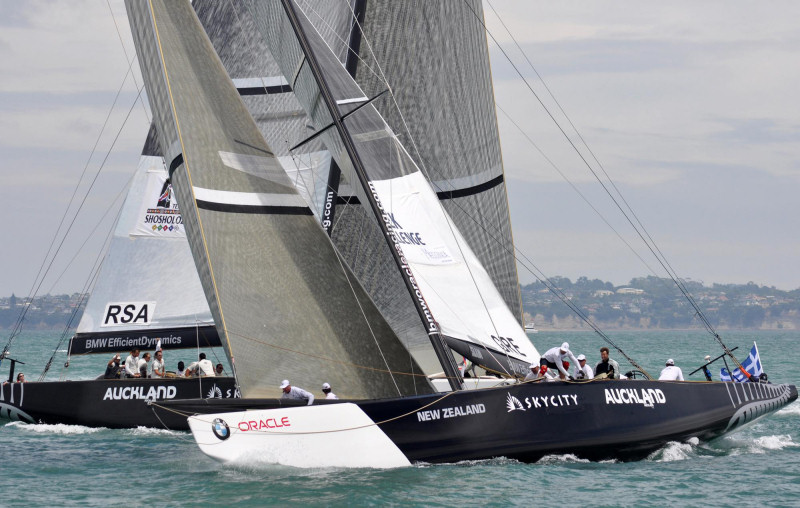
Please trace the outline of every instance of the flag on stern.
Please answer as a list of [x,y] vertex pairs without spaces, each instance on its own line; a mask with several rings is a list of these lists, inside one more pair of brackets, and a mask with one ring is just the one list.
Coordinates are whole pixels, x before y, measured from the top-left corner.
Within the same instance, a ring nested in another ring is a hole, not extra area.
[[[758,378],[763,372],[763,370],[756,343],[755,341],[748,357],[741,363],[741,367],[751,376]],[[726,368],[722,368],[720,374],[720,381],[732,381],[743,382],[748,381],[749,376],[748,376],[740,369],[735,369],[731,375]]]

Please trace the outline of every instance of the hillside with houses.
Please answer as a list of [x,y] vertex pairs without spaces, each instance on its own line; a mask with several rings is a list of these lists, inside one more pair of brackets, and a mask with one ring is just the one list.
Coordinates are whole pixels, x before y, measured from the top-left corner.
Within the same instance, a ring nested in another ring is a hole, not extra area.
[[[581,277],[575,282],[563,277],[556,277],[550,280],[560,288],[567,297],[603,329],[680,329],[699,328],[703,325],[694,317],[694,309],[671,280],[652,276],[632,279],[628,285],[616,286],[609,282]],[[784,291],[751,283],[741,285],[731,284],[714,284],[707,286],[695,281],[685,281],[686,287],[713,326],[722,329],[800,329],[800,290]],[[565,304],[540,282],[521,287],[524,310],[528,319],[533,320],[538,329],[589,329]]]
[[[550,280],[576,305],[603,329],[678,329],[701,328],[693,309],[670,279],[651,277],[632,279],[628,285],[616,286],[609,282],[581,277],[574,282],[564,277],[555,277]],[[686,281],[685,286],[713,325],[721,329],[800,329],[800,289],[785,291],[752,283],[740,285],[730,284],[713,284],[709,286],[693,281]],[[16,296],[0,297],[0,329],[7,330],[13,328],[22,310],[26,309],[24,329],[63,329],[71,319],[73,329],[80,318],[86,295],[75,293],[70,295],[45,295],[29,300]],[[589,329],[573,311],[540,282],[520,287],[526,322],[534,321],[537,329]]]

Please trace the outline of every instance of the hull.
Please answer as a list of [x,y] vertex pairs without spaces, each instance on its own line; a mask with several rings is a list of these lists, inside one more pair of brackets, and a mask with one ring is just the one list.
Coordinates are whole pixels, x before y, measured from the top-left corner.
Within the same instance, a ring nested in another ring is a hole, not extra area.
[[[642,381],[629,380],[562,383],[522,384],[508,387],[386,400],[357,401],[347,404],[358,409],[408,461],[437,463],[505,457],[531,463],[548,454],[570,454],[593,460],[613,459],[634,460],[643,458],[668,442],[697,438],[705,441],[737,429],[797,399],[797,389],[792,385]],[[190,426],[202,451],[220,460],[233,461],[256,456],[261,460],[304,467],[305,463],[295,461],[293,449],[302,448],[307,440],[310,453],[314,450],[313,434],[325,434],[326,440],[341,444],[340,452],[333,451],[328,455],[314,452],[315,466],[363,467],[374,456],[376,460],[393,450],[360,446],[358,435],[364,424],[328,417],[326,405],[253,410],[274,407],[274,401],[214,400],[193,408],[204,414],[190,418]],[[186,410],[191,410],[192,401],[178,402]],[[244,406],[251,411],[229,412]]]
[[171,412],[155,413],[146,401],[217,397],[221,398],[238,396],[234,378],[226,377],[190,378],[98,380],[47,382],[37,382],[5,385],[0,388],[0,419],[16,420],[30,423],[69,424],[93,427],[124,428],[146,427],[188,430],[188,425],[184,415]]

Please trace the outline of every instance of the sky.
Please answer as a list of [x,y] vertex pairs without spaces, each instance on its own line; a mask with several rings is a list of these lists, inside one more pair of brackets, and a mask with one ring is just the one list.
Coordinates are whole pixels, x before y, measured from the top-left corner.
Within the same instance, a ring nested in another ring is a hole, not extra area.
[[[494,83],[515,244],[521,254],[548,276],[600,278],[621,286],[636,276],[666,275],[549,116],[553,115],[600,176],[595,156],[679,276],[704,283],[757,283],[786,290],[800,288],[800,100],[800,2],[706,2],[570,1],[564,2],[484,0]],[[134,171],[149,122],[146,103],[137,102],[138,69],[126,77],[133,50],[123,4],[118,0],[25,1],[0,0],[0,212],[5,221],[0,244],[0,296],[30,294],[48,252],[59,251],[37,293],[69,293],[82,290],[94,263],[98,261],[126,185]],[[560,105],[556,104],[506,31],[501,18]],[[54,232],[70,225],[77,206],[82,209],[63,245]],[[152,269],[169,272],[168,261],[154,260]],[[591,155],[571,128],[560,107],[591,149]],[[519,269],[522,284],[535,280],[528,270]],[[67,208],[82,173],[77,201]],[[507,53],[527,81],[518,75],[500,48]]]

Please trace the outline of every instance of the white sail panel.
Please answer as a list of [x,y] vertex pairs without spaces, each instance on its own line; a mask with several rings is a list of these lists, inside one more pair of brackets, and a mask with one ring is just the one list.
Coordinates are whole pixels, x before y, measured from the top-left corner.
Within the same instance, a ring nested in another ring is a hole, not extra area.
[[[186,335],[179,341],[170,340],[167,347],[192,346],[187,341],[195,341],[198,335],[206,335],[209,340],[200,339],[200,346],[219,343],[211,313],[208,306],[183,228],[168,230],[154,231],[145,218],[169,215],[177,224],[182,222],[174,199],[166,207],[157,207],[162,196],[166,175],[162,157],[143,155],[120,213],[109,248],[73,340],[72,353],[127,349],[133,340],[149,334],[151,339],[167,336]],[[134,319],[144,308],[143,303],[147,303],[147,319]],[[137,311],[129,320],[123,312],[126,306]],[[117,349],[107,340],[102,344],[96,338],[117,339]],[[175,210],[175,214],[154,213],[159,210]],[[156,342],[148,340],[137,345],[144,345]]]
[[[140,198],[138,219],[130,233],[133,236],[149,236],[179,238],[185,238],[185,234],[178,204],[173,192],[171,183],[168,181],[162,157],[154,156],[142,156],[140,164],[146,166],[144,190],[138,197]],[[137,197],[131,195],[131,199]]]
[[420,171],[397,178],[369,182],[378,196],[391,226],[395,241],[401,245],[403,254],[443,334],[448,337],[487,348],[484,355],[492,350],[526,363],[538,362],[540,356],[493,283],[491,278],[441,205],[424,175]]

